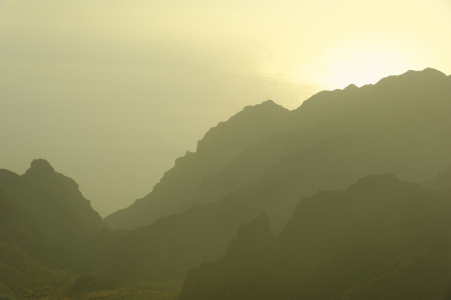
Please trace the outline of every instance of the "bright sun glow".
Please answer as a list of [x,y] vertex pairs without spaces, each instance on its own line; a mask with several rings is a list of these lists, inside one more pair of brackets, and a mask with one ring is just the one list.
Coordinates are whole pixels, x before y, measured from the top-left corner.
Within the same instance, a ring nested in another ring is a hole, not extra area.
[[350,84],[354,84],[360,87],[366,84],[374,84],[382,78],[391,75],[401,74],[407,71],[411,58],[408,51],[403,51],[397,47],[389,45],[382,46],[373,44],[355,45],[356,44],[332,49],[326,55],[326,70],[321,77],[318,78],[318,83],[328,89],[343,88]]

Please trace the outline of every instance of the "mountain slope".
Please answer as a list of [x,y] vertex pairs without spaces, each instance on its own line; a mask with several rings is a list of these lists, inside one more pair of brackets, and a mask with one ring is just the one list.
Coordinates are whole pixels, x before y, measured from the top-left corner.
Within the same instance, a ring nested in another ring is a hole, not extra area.
[[451,258],[449,254],[451,250],[451,238],[450,234],[444,234],[441,236],[427,241],[420,247],[397,258],[391,262],[390,267],[386,273],[369,281],[354,287],[343,293],[336,299],[365,299],[369,300],[384,299],[400,300],[405,299],[413,299],[417,300],[426,299],[435,299],[446,300],[451,298]]
[[67,250],[54,246],[50,239],[47,238],[35,227],[32,219],[24,215],[15,201],[0,187],[0,242],[8,244],[9,249],[21,248],[21,251],[25,251],[29,256],[45,264],[65,268],[70,268],[75,265],[73,257]]
[[16,202],[0,188],[0,299],[9,299],[14,297],[23,298],[34,298],[47,295],[54,289],[71,282],[75,277],[73,273],[67,270],[60,270],[47,266],[49,265],[58,266],[64,268],[73,267],[74,263],[73,259],[69,253],[52,245],[47,239],[34,228],[31,221],[22,214]]
[[30,168],[21,176],[4,169],[0,169],[0,187],[13,198],[22,214],[28,217],[36,228],[39,231],[55,245],[67,248],[73,248],[93,237],[100,231],[100,228],[105,226],[99,214],[93,210],[88,200],[83,197],[75,181],[59,173],[55,172],[52,166],[46,160],[40,159],[32,162]]
[[[433,192],[422,188],[418,185],[397,180],[393,174],[364,177],[345,191],[321,192],[310,198],[303,199],[297,207],[293,217],[280,235],[271,242],[246,254],[242,250],[237,253],[229,252],[217,262],[206,264],[188,272],[180,299],[210,299],[332,299],[350,294],[356,299],[368,299],[357,295],[373,295],[370,288],[359,288],[361,284],[377,285],[373,278],[378,278],[395,289],[401,282],[393,283],[386,279],[385,274],[393,274],[393,267],[402,268],[400,261],[408,262],[412,256],[419,256],[428,251],[432,253],[443,253],[436,258],[446,257],[439,247],[450,244],[449,230],[451,222],[447,216],[451,213],[451,194],[447,192]],[[430,263],[419,258],[414,260],[414,268],[420,270],[421,265],[434,270],[443,269],[436,277],[432,277],[431,273],[425,274],[420,271],[410,275],[410,280],[428,288],[428,292],[414,299],[431,299],[430,295],[439,295],[432,287],[438,287],[442,292],[450,288],[451,273],[442,268],[434,262]],[[260,257],[259,263],[250,268],[240,268],[240,262],[243,255]],[[240,231],[236,239],[246,239]],[[404,292],[397,299],[407,299]],[[357,293],[358,289],[362,289],[361,294]],[[245,280],[236,281],[237,277]],[[437,284],[432,285],[433,278]]]
[[[309,113],[310,118],[302,129],[278,133],[264,140],[238,155],[224,171],[209,178],[210,188],[198,202],[212,202],[195,205],[183,213],[170,215],[157,221],[153,224],[130,232],[119,243],[116,258],[106,263],[106,270],[119,276],[141,278],[181,278],[186,270],[203,262],[216,260],[225,253],[227,243],[235,234],[241,224],[255,218],[264,210],[271,221],[271,228],[277,233],[282,231],[298,203],[305,197],[312,196],[320,190],[343,189],[362,177],[371,174],[390,172],[397,174],[400,178],[418,181],[429,179],[451,161],[451,120],[447,116],[451,108],[451,86],[447,77],[437,71],[427,70],[422,72],[409,72],[403,75],[386,79],[375,85],[359,89],[355,88],[342,94],[338,91],[323,94],[325,98],[319,98],[318,111],[314,110]],[[338,100],[344,108],[342,113],[330,116],[325,119],[313,118],[315,114],[320,117],[321,101],[329,100],[333,102]],[[306,108],[307,112],[316,105],[312,98]],[[227,181],[236,179],[232,193]],[[293,155],[286,154],[299,149]],[[406,103],[411,103],[411,107],[406,108]]]
[[284,125],[289,111],[269,100],[259,105],[246,107],[240,112],[232,117],[226,122],[222,122],[207,132],[202,140],[198,142],[196,153],[187,152],[185,156],[177,159],[173,168],[166,172],[160,181],[147,196],[137,200],[130,207],[120,210],[106,217],[105,222],[113,228],[133,229],[140,226],[149,225],[159,218],[183,210],[183,203],[196,192],[202,181],[203,177],[217,172],[223,168],[239,153],[263,139],[277,133]]
[[[220,200],[229,193],[237,191],[247,184],[256,180],[264,174],[267,167],[290,155],[296,154],[326,139],[359,130],[364,134],[365,130],[373,131],[379,127],[383,127],[387,130],[397,130],[406,143],[411,143],[409,153],[416,147],[414,154],[436,150],[449,146],[444,136],[448,133],[445,126],[449,125],[447,115],[450,108],[451,78],[434,69],[426,69],[422,71],[410,71],[402,75],[384,78],[375,85],[368,85],[361,88],[352,85],[343,90],[328,91],[320,92],[304,102],[298,109],[290,112],[269,102],[255,107],[249,107],[226,122],[211,130],[200,143],[196,153],[189,153],[184,157],[177,160],[174,168],[167,172],[151,193],[131,206],[107,217],[105,221],[115,228],[132,228],[149,224],[159,217],[187,209],[193,204]],[[437,157],[430,166],[424,165],[422,170],[393,170],[406,180],[424,181],[435,175],[443,163],[450,164],[446,154],[437,153]],[[408,140],[412,134],[417,135],[422,134],[421,142]],[[360,174],[345,185],[367,174]],[[430,143],[438,149],[426,149]],[[443,145],[435,145],[441,140]]]
[[451,189],[451,165],[444,171],[439,173],[436,178],[430,181],[424,182],[421,185],[425,187],[434,190],[442,190]]
[[[451,123],[447,116],[451,108],[451,82],[447,76],[431,68],[420,72],[410,71],[402,75],[385,78],[375,85],[370,85],[359,88],[351,86],[343,90],[321,92],[303,103],[297,110],[291,112],[284,132],[274,135],[239,154],[229,165],[219,172],[208,177],[197,193],[186,204],[193,204],[219,200],[229,193],[238,191],[246,185],[257,180],[271,181],[278,178],[283,179],[275,185],[286,185],[288,181],[293,181],[293,185],[298,185],[294,180],[301,180],[305,188],[300,197],[311,195],[320,189],[327,190],[346,187],[359,178],[366,175],[393,171],[403,179],[413,181],[424,181],[429,179],[451,161],[451,142],[448,137]],[[289,209],[281,213],[279,218],[269,211],[275,231],[280,231],[294,208],[294,202]]]

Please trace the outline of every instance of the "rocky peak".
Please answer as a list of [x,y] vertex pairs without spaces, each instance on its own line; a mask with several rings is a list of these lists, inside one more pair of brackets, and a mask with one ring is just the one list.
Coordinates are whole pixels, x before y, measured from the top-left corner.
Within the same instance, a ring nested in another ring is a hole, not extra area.
[[368,188],[370,186],[383,186],[392,185],[398,182],[402,182],[396,177],[396,175],[392,173],[387,173],[385,174],[369,175],[359,179],[357,182],[349,187],[348,190],[352,190],[364,188]]
[[31,162],[31,166],[30,169],[27,170],[26,173],[53,173],[54,171],[54,169],[47,160],[43,159],[36,159]]
[[[220,122],[217,126],[210,129],[198,143],[197,148],[198,153],[215,151],[224,152],[226,148],[231,153],[236,152],[231,145],[235,144],[250,145],[258,141],[263,137],[275,132],[285,124],[285,119],[291,111],[275,103],[271,99],[260,104],[252,106],[247,106],[241,111],[233,116],[227,122]],[[238,148],[242,150],[242,146]]]
[[422,187],[423,186],[429,189],[436,190],[444,190],[451,189],[451,164],[447,169],[442,172],[439,172],[437,176],[434,180],[422,183]]
[[228,255],[235,255],[239,253],[246,256],[247,254],[252,255],[259,252],[260,248],[265,248],[269,242],[272,236],[272,234],[269,223],[269,219],[266,213],[262,212],[256,219],[248,223],[243,223],[239,229],[236,237],[232,239],[228,247],[227,252]]

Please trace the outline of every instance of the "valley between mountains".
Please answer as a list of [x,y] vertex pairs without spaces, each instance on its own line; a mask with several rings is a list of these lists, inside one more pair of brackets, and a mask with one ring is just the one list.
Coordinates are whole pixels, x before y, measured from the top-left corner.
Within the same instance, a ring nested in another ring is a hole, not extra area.
[[290,111],[269,100],[255,106],[246,107],[228,120],[210,129],[198,143],[196,151],[179,158],[147,195],[129,206],[102,219],[81,192],[76,181],[61,174],[44,158],[35,159],[28,170],[21,175],[0,168],[0,299],[178,299],[182,300],[249,299],[451,299],[451,91],[451,77],[429,68],[381,79],[377,84],[321,92],[308,99],[299,108]]

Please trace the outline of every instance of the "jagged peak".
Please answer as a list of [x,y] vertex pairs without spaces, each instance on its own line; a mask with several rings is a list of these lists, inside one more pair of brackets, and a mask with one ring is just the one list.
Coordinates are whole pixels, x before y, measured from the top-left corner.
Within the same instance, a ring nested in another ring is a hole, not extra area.
[[440,171],[437,175],[433,180],[422,183],[422,187],[423,186],[430,189],[437,190],[443,190],[450,189],[451,187],[451,165],[449,165],[444,171]]
[[385,77],[380,80],[375,84],[376,86],[390,81],[399,79],[412,80],[429,80],[433,79],[434,80],[440,78],[442,79],[448,77],[444,73],[440,71],[433,68],[426,68],[423,70],[409,70],[406,72],[402,74],[398,75],[394,75]]
[[258,217],[250,222],[246,222],[242,224],[238,230],[236,237],[231,240],[228,246],[227,250],[227,254],[240,253],[255,253],[255,249],[266,243],[272,236],[272,232],[270,227],[268,215],[263,211]]
[[239,236],[245,234],[250,231],[267,232],[271,232],[268,215],[263,211],[260,214],[257,218],[248,223],[248,222],[243,223],[239,229],[238,232],[237,236]]
[[[235,116],[245,111],[257,111],[271,109],[289,110],[271,100],[269,99],[261,103],[254,105],[249,105],[244,107],[242,111],[236,114]],[[233,115],[232,118],[234,117]]]
[[229,128],[242,128],[250,124],[264,124],[273,120],[276,122],[281,119],[283,115],[287,114],[291,111],[287,109],[271,100],[267,100],[259,104],[247,106],[224,122],[220,122],[214,127],[210,128],[198,143],[196,152],[202,151],[206,144],[208,144],[208,140],[214,138],[218,132],[223,132]]
[[254,105],[255,106],[270,105],[281,106],[277,104],[272,100],[270,99],[267,100],[262,102],[262,103]]
[[262,211],[258,217],[252,221],[251,220],[250,225],[256,227],[260,227],[269,228],[269,218],[266,212]]
[[396,175],[392,173],[386,173],[384,174],[368,175],[357,180],[357,182],[351,185],[347,189],[347,191],[355,191],[364,189],[369,190],[372,188],[385,187],[392,186],[395,184],[403,182],[398,179]]
[[51,177],[52,179],[53,177],[52,182],[58,177],[58,174],[46,159],[36,159],[31,162],[31,166],[30,167],[21,177],[35,180],[35,179],[39,179],[40,180],[44,178],[46,178],[47,182]]
[[49,173],[54,172],[54,169],[47,160],[43,159],[36,159],[31,162],[31,167],[25,172],[34,172]]
[[423,70],[418,71],[414,70],[410,70],[402,74],[398,75],[393,75],[385,77],[381,79],[375,84],[371,84],[365,85],[360,88],[353,84],[348,85],[345,89],[325,90],[321,91],[307,99],[296,109],[294,111],[300,112],[309,107],[313,107],[322,104],[329,105],[331,100],[334,97],[331,95],[339,95],[343,93],[343,92],[356,91],[363,88],[370,87],[382,87],[387,84],[394,84],[399,83],[410,84],[414,85],[419,83],[417,82],[429,82],[437,80],[438,81],[444,80],[451,78],[451,75],[448,76],[442,72],[436,69],[432,68],[426,68]]
[[444,176],[451,175],[451,164],[447,166],[443,171],[439,171],[435,179],[436,179],[441,176],[446,175]]
[[352,84],[348,85],[345,89],[344,87],[343,91],[349,91],[359,89],[355,84]]
[[433,74],[443,77],[443,76],[446,77],[446,76],[447,75],[442,72],[436,69],[429,67],[421,71],[413,71],[411,72],[415,72],[419,73],[420,72],[428,74]]

